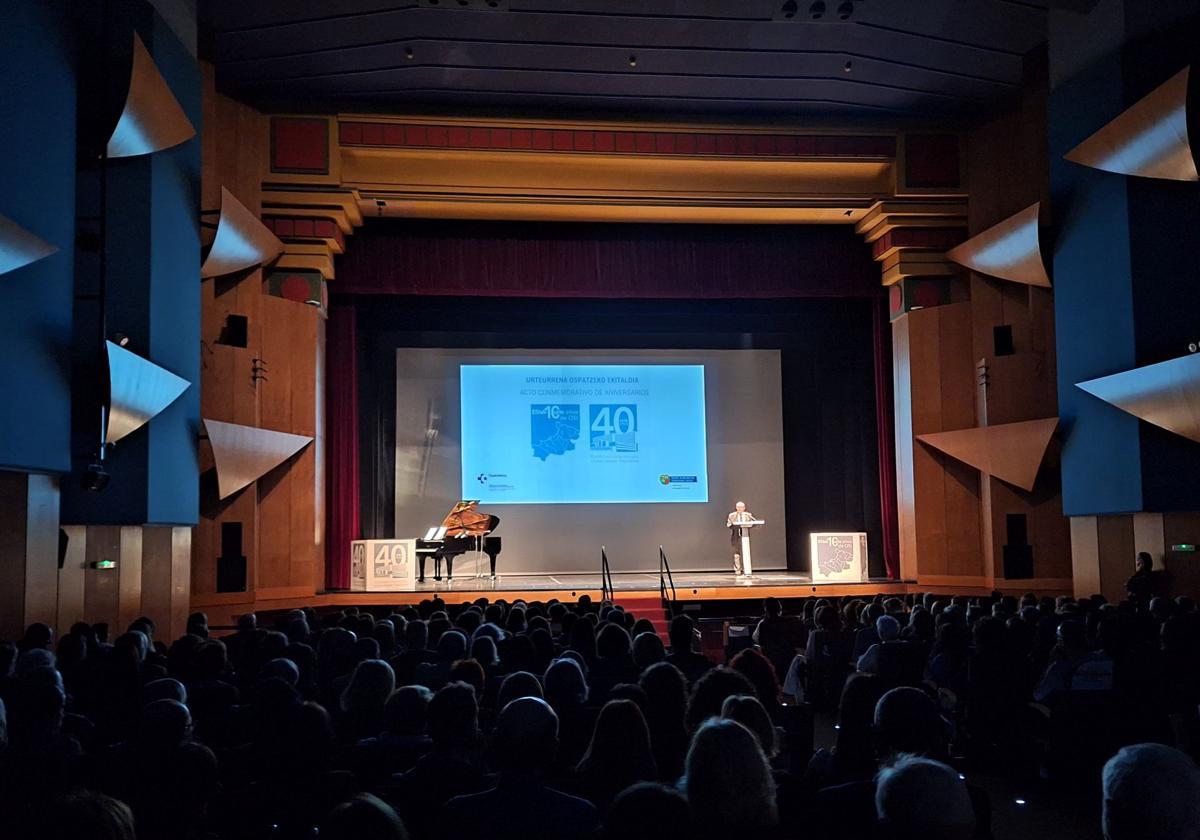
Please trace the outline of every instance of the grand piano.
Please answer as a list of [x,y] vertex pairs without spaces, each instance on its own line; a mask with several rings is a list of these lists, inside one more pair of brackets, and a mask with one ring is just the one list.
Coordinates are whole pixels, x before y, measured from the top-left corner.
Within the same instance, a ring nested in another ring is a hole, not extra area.
[[478,512],[478,500],[463,500],[455,504],[440,526],[426,534],[425,538],[417,540],[418,582],[425,582],[426,559],[432,555],[434,562],[434,579],[440,581],[443,559],[446,565],[446,576],[448,580],[452,579],[453,558],[469,551],[481,551],[489,557],[491,578],[495,578],[497,556],[502,550],[501,538],[490,534],[499,526],[499,516]]

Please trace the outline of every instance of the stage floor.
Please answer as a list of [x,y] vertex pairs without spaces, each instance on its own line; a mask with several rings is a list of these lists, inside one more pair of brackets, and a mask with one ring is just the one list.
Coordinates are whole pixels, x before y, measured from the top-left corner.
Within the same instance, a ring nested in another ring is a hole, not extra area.
[[[588,592],[602,588],[600,574],[559,574],[551,575],[511,574],[497,576],[494,580],[488,577],[460,576],[453,579],[437,581],[428,577],[424,583],[415,583],[412,592],[438,594],[483,591],[517,591],[534,592],[571,590]],[[807,573],[771,571],[738,578],[733,573],[709,572],[683,572],[673,576],[676,591],[695,588],[736,587],[740,589],[752,589],[756,587],[790,587],[811,584],[811,575]],[[634,592],[657,591],[659,586],[658,573],[626,572],[611,574],[613,589],[618,592]]]

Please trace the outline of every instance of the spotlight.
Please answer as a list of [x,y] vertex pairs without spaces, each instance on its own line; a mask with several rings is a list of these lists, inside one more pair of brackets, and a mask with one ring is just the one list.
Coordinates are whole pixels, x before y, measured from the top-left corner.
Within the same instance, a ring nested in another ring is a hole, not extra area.
[[628,63],[630,67],[637,67],[637,55],[630,55],[628,59]]
[[853,66],[852,61],[849,60],[845,62],[843,68],[844,72],[848,73],[852,72]]
[[849,19],[853,13],[854,9],[853,3],[848,1],[841,3],[837,11],[839,19],[844,21]]
[[1196,342],[1191,342],[1187,345],[1189,353],[1195,353],[1200,351],[1200,345]]
[[108,486],[111,476],[104,468],[102,463],[97,459],[88,464],[84,472],[81,477],[81,485],[83,490],[91,492],[101,492]]
[[781,14],[784,19],[792,19],[798,11],[798,3],[794,0],[788,0],[781,6]]
[[412,47],[407,47],[405,50],[405,55],[406,59],[411,60],[414,58],[414,51]]
[[121,347],[128,347],[130,343],[130,337],[122,333],[114,333],[112,339],[113,343],[114,343]]
[[818,20],[822,18],[826,10],[826,4],[821,0],[816,0],[811,5],[809,9],[810,16],[814,20]]
[[1016,805],[1021,806],[1025,806],[1027,803],[1026,799],[1022,798],[1015,798],[1014,801]]

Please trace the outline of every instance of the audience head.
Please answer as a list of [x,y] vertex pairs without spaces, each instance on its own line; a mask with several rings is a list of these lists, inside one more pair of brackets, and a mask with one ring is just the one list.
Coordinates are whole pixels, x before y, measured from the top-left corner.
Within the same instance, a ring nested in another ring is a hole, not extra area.
[[428,730],[435,748],[458,750],[474,745],[478,738],[478,705],[474,689],[465,683],[451,682],[437,691],[430,700],[427,708]]
[[971,840],[975,830],[975,816],[971,800],[965,784],[956,771],[941,762],[919,756],[903,755],[893,764],[881,770],[876,784],[875,803],[877,817],[883,825],[886,836],[900,840]]
[[747,695],[736,695],[727,698],[722,705],[721,717],[739,722],[748,728],[757,738],[761,748],[768,760],[774,757],[777,751],[777,731],[769,715],[761,702],[756,697]]
[[581,706],[587,701],[589,690],[582,669],[577,661],[571,658],[563,657],[553,661],[547,669],[544,676],[544,696],[548,703],[559,712],[567,708]]
[[625,699],[615,699],[607,702],[601,709],[596,721],[590,743],[579,765],[581,771],[594,770],[608,773],[623,772],[630,778],[636,778],[648,781],[656,778],[657,773],[651,748],[649,731],[643,712],[635,702]]
[[695,682],[691,689],[686,715],[686,724],[689,731],[694,731],[710,717],[719,717],[725,698],[736,695],[755,695],[755,687],[743,674],[725,666],[721,666],[709,670]]
[[493,735],[493,748],[501,771],[508,773],[535,773],[543,771],[553,760],[558,744],[558,719],[552,708],[541,698],[525,696],[512,701],[503,707],[498,717]]
[[710,836],[732,835],[753,836],[778,822],[774,784],[768,763],[754,734],[736,720],[714,719],[703,723],[695,733],[685,761],[685,773],[680,785],[689,802],[694,823]]
[[395,674],[390,665],[381,659],[367,659],[357,664],[340,698],[340,704],[343,711],[377,709],[382,709],[395,689]]
[[320,828],[320,840],[408,840],[408,835],[402,822],[392,807],[370,793],[358,793],[348,800],[334,807]]
[[604,824],[603,840],[686,840],[692,836],[690,828],[690,813],[686,798],[676,789],[652,782],[640,782],[625,789],[614,799],[608,811]]
[[104,794],[78,789],[55,800],[46,811],[46,822],[37,835],[48,840],[135,840],[134,818],[130,808],[125,804]]
[[1200,836],[1200,771],[1190,757],[1177,749],[1157,744],[1139,744],[1122,748],[1103,768],[1102,777],[1103,799],[1102,824],[1105,840],[1194,840]]
[[664,660],[666,655],[665,647],[661,639],[655,631],[639,633],[634,639],[632,649],[634,662],[641,671],[652,665]]
[[672,619],[669,629],[669,637],[672,653],[677,654],[692,651],[694,641],[695,625],[692,619],[683,613]]
[[775,707],[779,701],[780,687],[774,666],[762,653],[753,648],[747,648],[734,656],[730,663],[731,668],[745,676],[754,686],[756,695],[764,706]]
[[481,664],[473,659],[463,659],[453,662],[448,673],[448,679],[452,681],[461,681],[471,685],[476,692],[477,697],[483,696],[485,685],[485,672]]
[[517,699],[528,697],[542,699],[544,695],[541,684],[534,674],[524,671],[516,671],[506,676],[501,684],[497,700],[497,707],[502,709],[509,703]]
[[902,753],[909,753],[938,758],[943,757],[946,750],[946,728],[935,701],[919,689],[908,687],[899,687],[886,692],[875,707],[874,726],[878,752],[883,759]]
[[434,693],[424,686],[409,685],[398,688],[389,699],[385,707],[388,732],[399,735],[419,736],[425,734],[427,728],[428,708]]
[[876,632],[879,637],[881,642],[887,642],[894,641],[899,638],[901,628],[899,622],[891,615],[886,614],[879,617],[875,622]]

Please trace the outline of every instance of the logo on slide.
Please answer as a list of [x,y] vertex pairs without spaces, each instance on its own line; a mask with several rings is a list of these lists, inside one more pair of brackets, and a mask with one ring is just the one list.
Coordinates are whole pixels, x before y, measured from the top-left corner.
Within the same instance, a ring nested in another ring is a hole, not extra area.
[[669,485],[671,482],[671,477],[666,474],[660,474],[659,479],[660,483],[664,485]]
[[574,442],[578,439],[580,431],[580,406],[576,404],[530,404],[531,432],[531,444],[534,456],[544,461],[551,455],[562,455],[575,448]]
[[590,450],[595,451],[634,452],[638,451],[637,436],[637,404],[601,404],[589,406],[590,440]]

